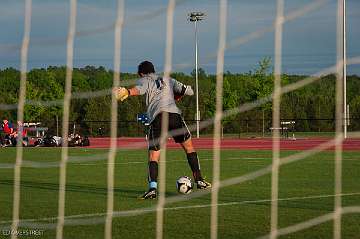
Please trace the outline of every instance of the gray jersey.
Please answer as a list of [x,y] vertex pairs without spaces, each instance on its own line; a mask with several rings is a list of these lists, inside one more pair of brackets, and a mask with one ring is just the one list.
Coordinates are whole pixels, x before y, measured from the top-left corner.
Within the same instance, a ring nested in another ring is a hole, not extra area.
[[140,95],[146,95],[146,99],[147,113],[151,123],[157,115],[161,112],[177,113],[181,115],[181,110],[177,107],[174,98],[174,92],[181,92],[184,85],[174,79],[170,78],[166,78],[160,77],[155,74],[148,74],[137,81],[136,87],[139,91]]

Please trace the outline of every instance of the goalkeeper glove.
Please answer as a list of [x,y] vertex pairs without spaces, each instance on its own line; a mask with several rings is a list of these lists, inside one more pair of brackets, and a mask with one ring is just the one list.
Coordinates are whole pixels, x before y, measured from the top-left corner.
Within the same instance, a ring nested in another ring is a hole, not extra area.
[[129,90],[123,87],[120,87],[114,90],[114,92],[115,96],[117,100],[123,101],[128,98],[128,97],[130,94]]

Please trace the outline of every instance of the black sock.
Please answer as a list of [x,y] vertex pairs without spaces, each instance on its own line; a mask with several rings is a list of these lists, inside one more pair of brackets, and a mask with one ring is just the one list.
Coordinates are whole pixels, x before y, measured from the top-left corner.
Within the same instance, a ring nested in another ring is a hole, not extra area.
[[201,174],[199,161],[196,152],[191,152],[193,153],[188,153],[187,156],[188,162],[190,166],[193,173],[193,178],[194,176],[195,181],[202,180],[202,178]]
[[158,163],[155,161],[150,161],[149,164],[149,182],[157,182],[158,172]]

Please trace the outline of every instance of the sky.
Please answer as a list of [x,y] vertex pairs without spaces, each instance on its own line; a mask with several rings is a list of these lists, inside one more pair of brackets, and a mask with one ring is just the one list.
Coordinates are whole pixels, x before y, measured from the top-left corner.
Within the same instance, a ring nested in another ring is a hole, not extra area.
[[[285,23],[282,42],[282,71],[289,74],[313,74],[336,64],[336,22],[337,0],[285,0],[285,16],[321,1],[322,4],[303,15]],[[274,32],[270,30],[256,38],[239,45],[233,44],[254,32],[269,28],[273,25],[276,14],[276,0],[228,0],[227,32],[226,39],[228,48],[225,53],[225,71],[236,73],[245,73],[254,70],[264,57],[270,57],[274,62]],[[168,0],[125,0],[125,21],[122,38],[121,57],[121,72],[136,72],[138,64],[144,60],[151,60],[159,72],[163,71],[166,40],[166,11]],[[178,0],[175,10],[174,22],[173,71],[190,73],[194,67],[194,24],[187,21],[187,14],[192,11],[201,11],[206,13],[205,19],[198,24],[199,55],[199,66],[210,73],[216,72],[216,57],[219,35],[219,0]],[[112,27],[116,19],[117,0],[78,0],[77,4],[76,35],[74,47],[74,67],[83,67],[87,65],[102,66],[108,69],[113,69],[114,45],[114,31]],[[66,38],[68,31],[70,5],[68,0],[32,0],[32,14],[28,64],[28,69],[66,65]],[[0,68],[12,67],[20,69],[20,49],[24,27],[24,0],[2,0],[0,11]],[[347,0],[347,58],[360,56],[360,0]],[[348,74],[360,74],[360,65],[348,65]]]

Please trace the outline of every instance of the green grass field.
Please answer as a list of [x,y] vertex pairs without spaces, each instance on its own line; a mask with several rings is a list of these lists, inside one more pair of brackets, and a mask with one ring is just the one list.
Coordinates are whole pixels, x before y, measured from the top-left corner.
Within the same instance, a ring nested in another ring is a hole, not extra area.
[[[285,227],[323,215],[332,211],[334,203],[334,153],[329,151],[321,153],[297,162],[282,166],[280,170],[279,197],[284,200],[279,200],[279,227]],[[219,238],[255,238],[269,233],[270,223],[270,196],[271,190],[270,175],[265,175],[254,180],[221,189],[219,197]],[[68,163],[66,195],[66,216],[83,214],[105,213],[106,207],[107,189],[106,185],[107,167],[105,159],[100,161],[76,162]],[[146,190],[147,164],[147,154],[145,150],[122,150],[117,153],[115,172],[115,211],[122,211],[146,208],[156,205],[157,200],[143,201],[136,198]],[[56,217],[58,202],[58,180],[59,168],[31,168],[23,167],[21,177],[21,219],[35,219]],[[164,238],[210,238],[210,194],[201,197],[166,205],[164,232]],[[222,150],[221,175],[222,180],[246,174],[271,164],[271,151],[256,151]],[[116,217],[113,221],[113,238],[155,238],[156,213],[152,211],[141,215]],[[348,195],[343,196],[343,206],[360,206],[360,152],[343,152],[343,193]],[[0,168],[0,219],[2,228],[11,224],[13,193],[13,178],[14,170],[10,168]],[[177,195],[175,185],[177,177],[191,174],[182,150],[168,150],[167,167],[167,196]],[[104,238],[104,223],[100,224],[64,227],[64,238]],[[40,162],[60,161],[60,149],[56,148],[26,148],[24,152],[24,160]],[[332,238],[333,222],[329,222],[279,238]],[[342,238],[360,238],[360,214],[345,214],[342,221]],[[212,176],[212,150],[199,150],[202,170],[209,180]],[[75,149],[70,149],[70,156],[86,156],[106,154],[107,150],[93,149]],[[0,150],[0,163],[13,163],[16,152],[14,148],[6,148]],[[55,229],[45,229],[40,236],[32,236],[31,238],[55,238]],[[284,151],[281,156],[297,153],[294,151]],[[9,238],[1,231],[0,238]],[[49,219],[46,223],[56,223],[56,220]],[[29,236],[21,236],[18,238],[30,238]]]

